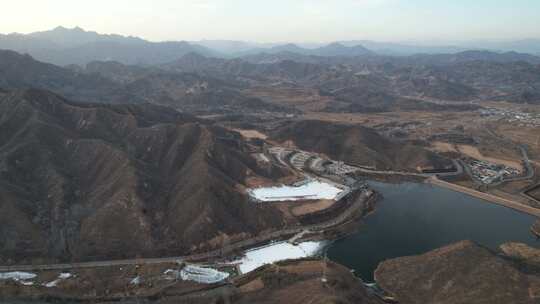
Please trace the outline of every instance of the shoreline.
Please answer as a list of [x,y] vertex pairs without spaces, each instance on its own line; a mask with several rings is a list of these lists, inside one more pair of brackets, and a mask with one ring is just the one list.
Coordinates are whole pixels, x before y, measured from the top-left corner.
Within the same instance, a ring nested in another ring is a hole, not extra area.
[[425,182],[443,188],[466,194],[476,198],[478,198],[486,202],[491,203],[508,208],[512,209],[516,211],[528,214],[537,218],[540,218],[540,209],[539,209],[519,203],[488,193],[481,192],[467,187],[454,184],[441,180],[436,177],[432,177],[425,180]]

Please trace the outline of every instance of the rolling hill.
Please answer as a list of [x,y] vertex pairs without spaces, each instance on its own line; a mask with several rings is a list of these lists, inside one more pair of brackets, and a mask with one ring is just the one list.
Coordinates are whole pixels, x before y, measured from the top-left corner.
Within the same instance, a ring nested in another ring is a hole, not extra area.
[[303,120],[287,123],[271,132],[272,139],[280,142],[291,141],[301,149],[322,153],[333,159],[340,160],[358,166],[373,167],[379,170],[412,171],[416,171],[420,168],[445,168],[453,165],[451,161],[421,147],[406,143],[393,141],[382,136],[372,129],[358,125],[354,125],[313,120]]

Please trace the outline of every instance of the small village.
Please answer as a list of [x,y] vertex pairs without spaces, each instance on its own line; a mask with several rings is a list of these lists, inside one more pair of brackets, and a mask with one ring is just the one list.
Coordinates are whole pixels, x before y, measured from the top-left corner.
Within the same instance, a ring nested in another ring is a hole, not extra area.
[[506,179],[520,176],[522,172],[518,169],[499,164],[492,163],[487,161],[469,158],[465,160],[467,164],[471,169],[471,171],[473,178],[479,181],[483,184],[487,185],[502,181]]
[[536,113],[528,113],[516,110],[509,109],[491,108],[485,108],[479,110],[481,116],[498,120],[499,119],[503,119],[508,122],[513,123],[518,123],[522,127],[535,127],[540,126],[540,114]]

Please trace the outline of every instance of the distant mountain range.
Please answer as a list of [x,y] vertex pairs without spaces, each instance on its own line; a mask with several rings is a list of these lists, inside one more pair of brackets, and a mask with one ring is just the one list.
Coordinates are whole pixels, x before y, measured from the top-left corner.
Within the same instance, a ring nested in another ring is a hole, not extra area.
[[52,30],[31,33],[26,35],[18,34],[0,35],[0,49],[7,49],[29,54],[38,60],[59,65],[68,65],[73,64],[84,65],[93,61],[116,61],[126,64],[153,65],[171,62],[189,53],[195,53],[209,57],[237,57],[262,53],[278,53],[286,51],[302,55],[325,56],[358,56],[375,54],[360,45],[350,46],[334,43],[313,49],[305,48],[292,44],[262,47],[241,42],[205,42],[206,46],[195,43],[191,43],[183,41],[152,42],[136,37],[116,35],[107,35],[85,30],[78,27],[72,29],[58,27]]
[[441,65],[458,63],[462,62],[479,61],[486,61],[503,63],[508,62],[516,62],[521,61],[536,64],[540,64],[540,57],[525,53],[519,53],[514,51],[497,53],[497,52],[475,50],[465,51],[453,54],[419,54],[406,57],[415,64],[434,65]]
[[[475,41],[461,42],[450,44],[433,43],[433,45],[410,42],[384,42],[368,40],[354,40],[340,41],[334,42],[347,47],[352,47],[360,45],[369,50],[380,55],[401,56],[407,56],[417,54],[452,54],[472,50],[480,51],[507,52],[514,52],[527,53],[535,55],[540,55],[540,39],[524,39],[522,40],[498,42],[488,41]],[[268,50],[270,49],[291,44],[277,43],[259,43],[229,40],[202,40],[191,42],[206,47],[225,54],[230,54],[239,55],[248,53],[267,52],[273,52]],[[328,45],[324,43],[297,43],[296,46],[305,49],[316,49]]]
[[[15,90],[34,88],[53,91],[77,102],[110,103],[150,103],[168,106],[178,110],[200,114],[215,113],[241,113],[247,111],[254,113],[262,111],[275,112],[290,112],[286,108],[264,102],[259,99],[245,96],[239,91],[238,83],[234,80],[236,74],[255,77],[267,75],[285,75],[292,78],[286,71],[295,69],[282,64],[270,69],[247,63],[236,72],[237,65],[224,59],[208,58],[193,53],[183,56],[186,60],[195,56],[201,57],[200,62],[191,68],[182,59],[162,68],[152,67],[130,66],[111,61],[88,63],[85,68],[78,66],[61,67],[34,60],[31,56],[19,54],[13,51],[0,51],[0,89]],[[212,63],[218,68],[204,73],[212,64],[202,65],[204,59]],[[229,73],[225,65],[230,65],[232,69]],[[222,81],[211,74],[221,75]],[[217,65],[220,61],[224,65]],[[298,64],[301,68],[304,64]]]
[[323,57],[286,52],[274,54],[262,54],[233,59],[205,57],[196,53],[189,53],[172,62],[151,66],[127,65],[112,61],[95,61],[83,66],[73,65],[61,67],[35,60],[29,56],[10,51],[0,51],[0,88],[7,89],[41,88],[54,91],[76,101],[120,103],[137,103],[146,102],[169,106],[180,110],[199,114],[257,112],[263,111],[289,113],[291,109],[277,107],[258,98],[251,98],[241,92],[254,86],[275,84],[312,87],[340,102],[327,105],[326,111],[364,112],[422,108],[428,105],[410,100],[425,97],[454,101],[487,100],[506,100],[514,102],[540,103],[540,57],[512,52],[502,54],[484,51],[468,51],[455,54],[421,55],[401,57],[379,56],[339,57]]
[[356,57],[382,55],[389,56],[408,56],[416,54],[454,54],[472,50],[477,51],[493,50],[497,53],[508,52],[517,52],[533,54],[540,54],[540,40],[533,39],[502,43],[486,42],[472,42],[455,46],[424,46],[359,40],[335,42],[330,44],[256,43],[240,41],[219,40],[151,42],[138,37],[124,36],[113,34],[102,34],[77,27],[70,29],[61,26],[51,30],[24,34],[15,33],[4,35],[0,33],[0,49],[7,49],[22,53],[27,53],[38,60],[62,66],[73,64],[84,65],[93,61],[115,61],[130,65],[157,65],[175,61],[187,54],[194,53],[208,57],[227,58],[237,58],[265,56],[267,61],[287,59],[312,62],[313,59],[299,59],[299,56],[334,57]]
[[315,48],[307,48],[291,43],[265,48],[255,48],[232,54],[234,56],[246,56],[264,53],[269,54],[274,54],[286,52],[303,55],[329,57],[340,56],[349,57],[369,55],[375,55],[375,53],[361,45],[346,46],[337,42]]
[[58,27],[53,30],[33,33],[25,35],[19,34],[0,35],[0,49],[8,49],[23,53],[28,53],[38,60],[60,65],[78,64],[83,65],[95,60],[116,61],[126,64],[141,64],[145,65],[158,64],[173,61],[188,53],[195,52],[207,56],[218,56],[219,54],[205,47],[182,41],[168,42],[150,42],[139,38],[116,35],[105,35],[79,28],[68,29],[63,27]]

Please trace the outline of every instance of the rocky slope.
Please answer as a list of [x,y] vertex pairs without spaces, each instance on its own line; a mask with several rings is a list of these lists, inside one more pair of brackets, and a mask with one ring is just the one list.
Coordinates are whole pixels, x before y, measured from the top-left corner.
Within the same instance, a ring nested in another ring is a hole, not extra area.
[[536,253],[531,255],[520,246],[506,245],[506,255],[500,255],[469,241],[464,241],[417,256],[399,258],[383,262],[376,271],[375,276],[378,283],[382,288],[394,294],[399,302],[404,304],[413,303],[438,303],[442,304],[461,303],[489,303],[493,304],[520,303],[537,303],[540,299],[540,272],[538,267],[523,268],[533,255],[538,263],[538,249],[527,248]]
[[35,258],[44,258],[48,261],[114,258],[186,253],[199,248],[215,246],[229,237],[247,236],[281,224],[279,213],[269,207],[252,205],[238,189],[248,175],[275,177],[285,174],[276,168],[259,168],[255,160],[246,152],[249,148],[239,135],[169,109],[146,104],[130,105],[75,104],[47,91],[36,90],[14,91],[0,99],[0,223],[0,254],[3,264],[10,262],[29,262]]

